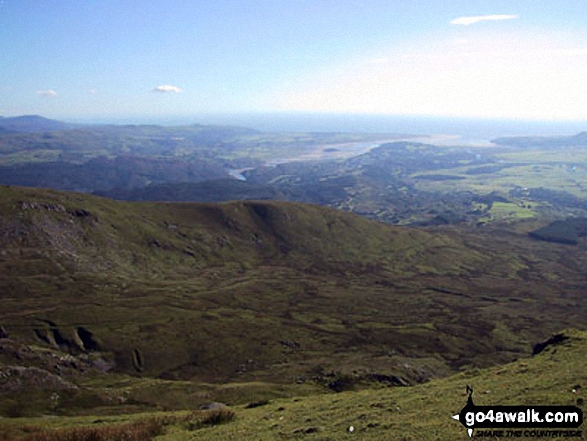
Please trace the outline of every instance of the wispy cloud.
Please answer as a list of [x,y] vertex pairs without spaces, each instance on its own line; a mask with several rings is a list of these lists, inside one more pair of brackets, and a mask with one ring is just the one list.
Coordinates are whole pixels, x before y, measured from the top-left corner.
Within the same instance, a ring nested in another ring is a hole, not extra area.
[[573,56],[583,56],[587,55],[587,48],[574,48],[570,49],[565,49],[561,51],[564,55]]
[[88,90],[88,94],[89,94],[93,95],[97,93],[97,89],[93,88]]
[[517,19],[518,17],[517,15],[497,14],[492,15],[488,15],[470,16],[459,17],[451,21],[450,24],[463,25],[469,25],[484,21],[493,21],[506,20]]
[[389,58],[385,57],[380,57],[378,58],[374,58],[370,60],[369,61],[370,64],[385,64],[390,62]]
[[366,57],[363,62],[337,64],[318,72],[314,76],[283,89],[274,96],[273,107],[285,111],[308,111],[342,113],[387,114],[419,114],[492,118],[535,119],[560,119],[587,120],[587,81],[587,46],[582,39],[569,39],[549,34],[508,32],[504,34],[488,33],[473,33],[467,36],[468,43],[455,42],[455,38],[440,39],[432,43],[426,38],[416,41],[409,48],[390,48],[388,52],[376,54],[381,58],[388,58],[388,62],[374,68],[372,57]]
[[184,90],[176,86],[170,85],[162,85],[155,87],[152,91],[152,92],[159,93],[182,93],[183,91]]
[[36,91],[36,93],[37,95],[49,98],[53,98],[58,96],[58,94],[55,90],[49,89],[47,90],[40,90]]

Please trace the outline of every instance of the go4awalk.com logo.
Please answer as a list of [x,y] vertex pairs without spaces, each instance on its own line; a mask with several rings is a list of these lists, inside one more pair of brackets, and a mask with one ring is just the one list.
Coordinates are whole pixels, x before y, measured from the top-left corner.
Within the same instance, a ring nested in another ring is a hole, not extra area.
[[474,430],[478,430],[475,435],[497,437],[530,437],[545,438],[568,437],[582,437],[582,431],[578,429],[583,421],[583,411],[578,407],[572,406],[478,406],[474,404],[472,396],[474,390],[467,385],[468,399],[467,403],[460,412],[452,417],[463,425],[467,430],[469,437],[473,436]]

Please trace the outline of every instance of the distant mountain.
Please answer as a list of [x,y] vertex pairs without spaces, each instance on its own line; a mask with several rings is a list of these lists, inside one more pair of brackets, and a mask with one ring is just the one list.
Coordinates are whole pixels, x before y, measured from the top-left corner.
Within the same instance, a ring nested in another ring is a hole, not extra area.
[[154,158],[134,156],[121,156],[111,159],[104,157],[94,158],[82,164],[69,163],[64,161],[60,161],[19,164],[10,166],[0,166],[0,184],[34,187],[52,188],[62,190],[89,192],[96,191],[104,191],[111,188],[126,189],[143,187],[151,183],[174,182],[195,182],[221,178],[227,176],[223,168],[212,160],[205,159],[197,160],[185,160],[181,158],[171,157]]
[[535,136],[505,137],[497,138],[490,141],[496,144],[524,148],[534,147],[543,148],[570,147],[584,146],[587,147],[587,131],[583,131],[571,136]]
[[80,126],[74,124],[66,123],[42,117],[38,115],[23,115],[25,116],[9,117],[0,118],[0,133],[17,132],[41,132],[65,130],[73,129]]

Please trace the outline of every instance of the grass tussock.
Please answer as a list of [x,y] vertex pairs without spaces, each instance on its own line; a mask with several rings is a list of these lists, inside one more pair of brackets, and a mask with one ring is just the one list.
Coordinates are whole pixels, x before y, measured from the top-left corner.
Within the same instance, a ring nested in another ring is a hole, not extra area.
[[232,409],[225,408],[217,409],[202,412],[192,412],[188,417],[187,426],[188,430],[195,430],[210,426],[214,426],[230,422],[235,419],[235,413]]
[[202,425],[210,425],[212,426],[230,422],[234,420],[235,416],[235,412],[229,409],[219,409],[213,410],[208,412],[206,416],[202,420]]
[[160,435],[165,434],[167,426],[176,425],[183,426],[185,430],[191,431],[231,422],[235,419],[235,412],[227,408],[192,411],[191,412],[179,415],[172,415],[156,416],[122,424],[104,424],[93,426],[67,427],[49,429],[38,427],[24,427],[19,430],[8,430],[0,432],[0,441],[140,441],[149,441]]
[[41,430],[28,434],[18,438],[10,438],[10,439],[22,441],[148,441],[165,432],[165,420],[158,418],[150,418],[129,423],[112,425],[102,425],[95,427],[76,427]]

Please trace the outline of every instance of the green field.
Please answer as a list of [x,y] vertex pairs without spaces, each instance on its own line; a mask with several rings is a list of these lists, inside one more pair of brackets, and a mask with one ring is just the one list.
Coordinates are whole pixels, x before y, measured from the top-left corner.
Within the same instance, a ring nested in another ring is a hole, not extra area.
[[518,152],[496,153],[494,156],[498,162],[496,166],[497,170],[490,173],[469,173],[479,166],[465,166],[424,173],[421,175],[434,174],[443,174],[449,176],[456,176],[460,180],[434,181],[418,180],[417,188],[428,191],[444,191],[449,192],[469,190],[483,194],[490,193],[495,191],[506,195],[511,189],[518,187],[527,188],[537,188],[541,187],[559,191],[564,191],[581,198],[587,198],[587,154],[584,149],[566,150],[563,155],[556,151],[547,151],[533,150]]

